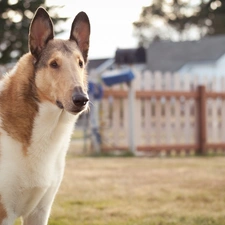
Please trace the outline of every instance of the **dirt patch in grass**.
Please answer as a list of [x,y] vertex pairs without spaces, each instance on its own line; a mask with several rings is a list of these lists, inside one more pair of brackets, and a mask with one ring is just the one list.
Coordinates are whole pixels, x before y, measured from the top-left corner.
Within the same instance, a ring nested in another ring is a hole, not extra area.
[[78,158],[68,157],[64,179],[60,188],[53,206],[51,217],[49,223],[51,225],[140,225],[220,225],[225,224],[225,157],[199,158],[133,158]]

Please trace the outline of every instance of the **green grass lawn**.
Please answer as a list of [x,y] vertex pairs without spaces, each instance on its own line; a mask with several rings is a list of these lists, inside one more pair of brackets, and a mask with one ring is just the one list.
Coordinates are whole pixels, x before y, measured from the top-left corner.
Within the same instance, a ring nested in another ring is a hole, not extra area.
[[53,206],[49,225],[221,225],[225,224],[225,157],[201,157],[167,158],[86,158],[68,157],[64,179]]

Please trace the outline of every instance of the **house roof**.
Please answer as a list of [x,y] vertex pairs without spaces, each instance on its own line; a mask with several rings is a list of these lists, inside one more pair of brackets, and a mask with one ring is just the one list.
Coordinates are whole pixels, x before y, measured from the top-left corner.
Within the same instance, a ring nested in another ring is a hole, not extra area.
[[169,71],[172,72],[178,71],[179,69],[188,63],[203,63],[209,61],[215,61],[219,59],[225,52],[225,35],[221,35],[217,36],[205,37],[199,40],[195,41],[174,42],[168,41],[156,41],[150,44],[149,48],[147,50],[147,64],[149,69],[153,71],[159,70],[163,72]]
[[88,70],[89,71],[93,69],[95,69],[99,66],[111,58],[103,58],[101,59],[90,59],[88,62],[87,68]]

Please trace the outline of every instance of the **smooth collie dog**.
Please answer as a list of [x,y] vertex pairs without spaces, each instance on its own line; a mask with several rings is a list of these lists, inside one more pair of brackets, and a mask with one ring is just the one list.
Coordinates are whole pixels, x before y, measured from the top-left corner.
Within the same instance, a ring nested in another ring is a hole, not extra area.
[[53,201],[62,179],[64,171],[65,157],[75,122],[80,114],[88,108],[87,77],[85,69],[89,46],[90,25],[88,17],[84,12],[80,12],[73,21],[70,36],[68,40],[53,39],[54,37],[53,24],[48,14],[43,7],[37,9],[30,26],[29,35],[29,46],[30,52],[22,56],[13,70],[4,76],[0,83],[0,225],[13,225],[16,218],[21,217],[24,225],[47,225],[48,219]]

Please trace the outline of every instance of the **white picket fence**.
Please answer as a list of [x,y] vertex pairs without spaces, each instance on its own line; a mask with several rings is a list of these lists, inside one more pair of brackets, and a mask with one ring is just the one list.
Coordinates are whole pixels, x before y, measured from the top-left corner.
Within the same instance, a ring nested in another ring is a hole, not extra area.
[[[203,126],[205,130],[208,148],[225,149],[225,101],[223,93],[225,90],[225,77],[209,77],[166,73],[145,71],[142,72],[134,71],[135,77],[133,84],[136,93],[135,104],[135,140],[137,151],[160,152],[182,151],[195,152],[202,146],[199,142],[199,134]],[[121,150],[129,150],[129,131],[130,127],[129,122],[128,102],[127,93],[128,88],[126,84],[116,85],[111,88],[104,86],[104,97],[101,103],[101,125],[102,149],[106,151],[118,149]],[[199,103],[198,86],[205,85],[207,99],[205,103],[205,124],[200,127],[199,122],[201,115],[199,112]]]

